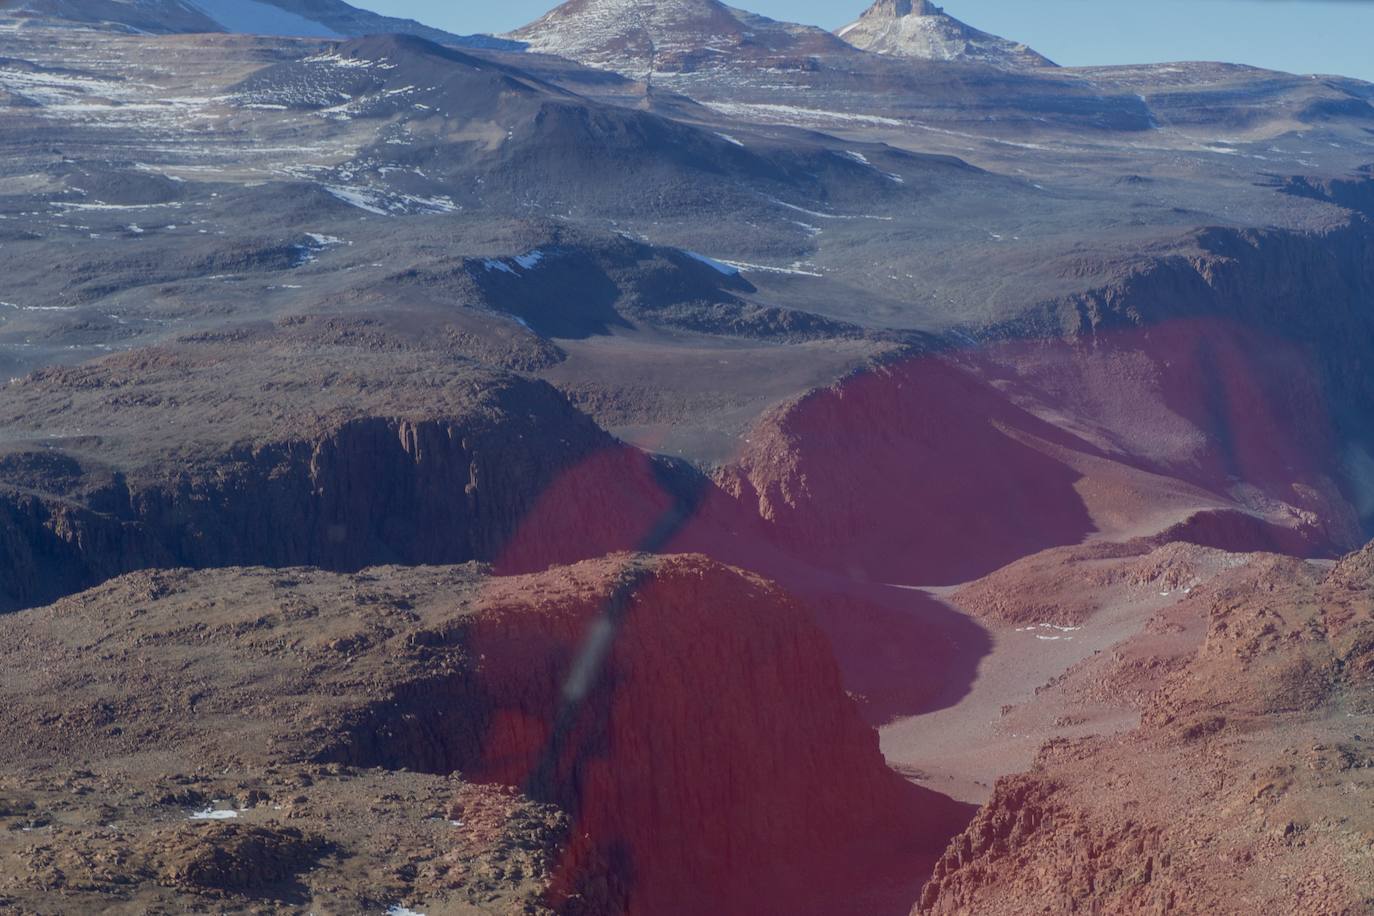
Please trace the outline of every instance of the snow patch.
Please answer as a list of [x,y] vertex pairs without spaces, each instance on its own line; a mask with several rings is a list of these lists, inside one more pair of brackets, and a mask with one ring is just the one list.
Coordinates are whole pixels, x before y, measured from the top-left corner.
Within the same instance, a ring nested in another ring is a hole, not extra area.
[[803,269],[799,261],[788,267],[782,267],[738,261],[724,261],[727,265],[741,272],[754,272],[819,278],[825,276],[821,273]]
[[717,260],[695,252],[689,251],[683,251],[687,256],[697,261],[710,267],[720,273],[727,276],[736,276],[740,273],[740,269],[729,263]]
[[392,193],[383,189],[326,184],[324,188],[333,196],[357,208],[376,215],[386,216],[393,215],[451,213],[462,209],[459,204],[447,196],[427,197]]
[[386,59],[374,60],[358,58],[349,58],[333,53],[322,53],[304,59],[304,63],[321,64],[326,64],[345,69],[363,69],[374,68],[386,70],[395,69],[399,66]]
[[194,812],[190,814],[189,819],[195,821],[214,821],[235,819],[239,817],[239,812],[234,810],[219,810],[207,808],[203,810]]
[[536,249],[526,254],[518,256],[514,259],[519,266],[525,270],[530,270],[537,266],[544,258],[544,253]]
[[332,195],[358,209],[377,215],[387,216],[387,211],[380,208],[374,196],[358,190],[340,186],[326,185],[325,189]]
[[142,204],[130,204],[124,205],[99,202],[87,203],[81,203],[58,201],[50,202],[49,206],[71,210],[92,211],[135,211],[151,209],[168,208],[180,209],[181,203]]
[[448,213],[455,212],[462,208],[449,197],[442,196],[438,197],[423,197],[412,195],[400,195],[399,199],[403,206],[407,204],[419,208],[422,212],[437,213]]
[[[520,271],[531,271],[546,259],[546,255],[542,250],[537,249],[509,259],[484,259],[482,265],[488,271],[496,271],[518,276]],[[515,262],[513,266],[508,262]]]
[[905,122],[892,118],[848,112],[841,112],[770,103],[706,102],[706,106],[729,116],[788,124],[859,124],[875,126],[904,126]]
[[6,302],[0,302],[0,307],[5,307],[21,311],[50,311],[59,312],[74,311],[78,309],[78,306],[24,306]]
[[815,218],[831,220],[857,220],[864,219],[880,221],[893,221],[895,217],[863,214],[855,215],[825,213],[804,208],[773,197],[764,197],[768,202]]
[[1082,630],[1082,626],[1063,626],[1045,623],[1017,628],[1015,632],[1032,634],[1039,641],[1073,641],[1075,637],[1071,635]]

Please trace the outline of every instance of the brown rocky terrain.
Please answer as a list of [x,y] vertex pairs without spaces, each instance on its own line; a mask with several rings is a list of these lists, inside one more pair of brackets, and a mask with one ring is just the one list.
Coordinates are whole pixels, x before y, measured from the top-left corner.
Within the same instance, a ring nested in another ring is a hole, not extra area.
[[[1367,803],[1374,760],[1369,734],[1374,597],[1373,546],[1332,566],[1262,555],[1195,589],[1153,618],[1142,632],[1068,677],[1096,683],[1119,700],[1138,692],[1142,724],[1121,735],[1057,739],[1045,744],[1029,773],[1000,780],[989,804],[943,858],[916,911],[938,913],[1170,912],[1351,914],[1368,912],[1374,901],[1369,864],[1374,855],[1374,817]],[[1171,563],[1179,583],[1196,579]]]
[[1369,553],[1335,563],[1374,534],[1372,86],[1217,62],[1065,69],[921,3],[884,0],[843,36],[701,0],[572,0],[508,39],[468,40],[323,1],[24,0],[0,7],[0,732],[0,911],[23,913],[546,913],[644,916],[1078,912],[1362,913],[1369,910]]
[[[270,327],[186,340],[177,346],[124,355],[84,367],[43,372],[7,389],[6,497],[3,508],[6,571],[0,591],[9,608],[40,603],[120,573],[149,566],[312,565],[345,570],[382,562],[438,563],[497,559],[542,490],[564,470],[597,455],[616,482],[623,505],[664,500],[657,487],[635,493],[645,459],[619,445],[546,384],[488,370],[455,356],[425,363],[433,348],[406,346],[383,333],[310,336],[308,344]],[[521,563],[528,569],[565,559],[600,555],[594,542],[575,543],[525,535]],[[638,520],[603,512],[599,520],[613,547],[631,545]],[[604,501],[595,492],[563,490],[567,513]]]
[[908,783],[885,766],[873,731],[861,722],[809,613],[765,581],[700,559],[620,556],[529,577],[493,578],[478,567],[381,568],[346,576],[299,569],[139,572],[41,609],[1,619],[0,718],[11,739],[0,758],[0,900],[20,913],[301,910],[359,911],[417,901],[433,912],[689,913],[708,901],[713,913],[830,912],[838,904],[802,879],[823,869],[847,895],[862,887],[865,912],[901,912],[944,842],[967,821],[966,808]]

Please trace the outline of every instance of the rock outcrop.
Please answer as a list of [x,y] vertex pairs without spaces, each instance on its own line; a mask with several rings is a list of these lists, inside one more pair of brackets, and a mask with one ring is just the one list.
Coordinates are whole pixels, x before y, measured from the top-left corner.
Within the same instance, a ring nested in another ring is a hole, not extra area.
[[1051,741],[1042,751],[1033,771],[1000,781],[992,801],[948,850],[916,911],[924,913],[1054,913],[1096,909],[1125,913],[1166,911],[1232,913],[1274,912],[1359,913],[1374,905],[1374,885],[1367,865],[1374,852],[1374,821],[1367,806],[1349,804],[1374,789],[1374,745],[1368,737],[1374,706],[1374,550],[1369,548],[1329,570],[1287,559],[1261,557],[1214,587],[1201,588],[1176,612],[1201,617],[1200,636],[1146,703],[1141,728],[1123,737]]
[[[205,342],[118,357],[82,368],[45,371],[9,387],[5,421],[13,444],[0,460],[6,496],[0,501],[1,607],[11,609],[42,603],[138,568],[309,565],[340,570],[387,562],[434,563],[501,560],[507,569],[532,569],[634,546],[662,507],[673,503],[649,458],[613,440],[548,385],[451,361],[418,371],[402,356],[348,348],[314,354],[306,364],[273,336]],[[587,465],[597,469],[576,488],[552,484]],[[524,517],[539,506],[547,527],[525,531]],[[556,519],[578,530],[552,529]]]
[[1079,542],[1094,526],[1074,486],[1081,475],[1036,441],[1070,445],[1074,439],[1018,407],[964,366],[938,355],[921,355],[858,373],[779,409],[756,430],[736,467],[722,474],[722,486],[761,516],[766,537],[808,561],[877,581],[911,584],[955,583],[978,577],[1014,559],[1051,546]]
[[1359,223],[1318,233],[1212,230],[1196,234],[1190,251],[1122,264],[1114,282],[1095,291],[1049,303],[1014,324],[982,330],[982,343],[950,352],[923,352],[885,362],[783,405],[760,423],[736,463],[718,475],[722,486],[763,519],[764,536],[814,563],[888,582],[950,584],[973,579],[1041,549],[1078,542],[1090,534],[1187,542],[1233,551],[1275,550],[1302,556],[1334,556],[1362,542],[1374,525],[1374,492],[1370,488],[1374,431],[1367,408],[1374,396],[1363,350],[1374,331],[1366,304],[1374,293],[1374,237]]
[[[330,800],[388,811],[387,773],[403,774],[397,786],[423,795],[403,842],[429,845],[409,872],[382,856],[391,898],[462,896],[472,885],[442,863],[465,847],[442,834],[468,835],[481,808],[469,783],[507,786],[566,813],[568,826],[545,833],[541,900],[564,913],[898,913],[907,907],[940,847],[967,822],[966,809],[888,770],[873,733],[844,693],[826,642],[804,609],[767,582],[699,558],[618,556],[534,576],[491,578],[475,567],[371,570],[350,577],[305,570],[137,573],[46,608],[3,618],[0,724],[18,738],[0,757],[0,790],[12,780],[34,807],[23,818],[65,818],[33,767],[54,775],[94,766],[103,801],[117,810],[124,832],[79,834],[83,847],[99,858],[138,838],[152,877],[132,876],[131,894],[160,881],[193,893],[282,895],[292,883],[337,898],[334,870],[311,873],[320,856],[376,856],[344,814],[337,823],[315,813]],[[212,822],[221,808],[235,827],[187,832],[187,808]],[[28,901],[35,888],[0,869],[0,892]],[[155,786],[191,771],[209,775],[170,791]],[[74,900],[98,901],[103,886],[71,888]],[[522,875],[508,871],[506,893],[524,893]]]
[[[1365,470],[1374,441],[1367,405],[1374,396],[1362,346],[1374,330],[1367,304],[1374,293],[1374,234],[1359,220],[1312,233],[1219,229],[1199,231],[1188,249],[1120,264],[1110,285],[1048,304],[1018,323],[992,332],[1010,342],[987,353],[1028,396],[1059,406],[1100,431],[1113,446],[1144,459],[1151,468],[1219,490],[1241,484],[1320,515],[1332,542],[1348,550],[1362,541],[1374,517],[1374,500]],[[1109,389],[1099,383],[1110,374],[1118,383]]]
[[878,0],[859,19],[835,32],[838,37],[859,48],[873,52],[924,60],[974,62],[1010,69],[1053,67],[1053,62],[1025,45],[977,30],[952,17],[929,0]]
[[777,21],[730,7],[715,0],[568,0],[537,20],[505,36],[526,44],[529,50],[562,56],[596,67],[611,69],[640,79],[658,72],[689,72],[723,61],[743,60],[762,66],[802,67],[810,55],[854,53],[850,47],[819,28]]

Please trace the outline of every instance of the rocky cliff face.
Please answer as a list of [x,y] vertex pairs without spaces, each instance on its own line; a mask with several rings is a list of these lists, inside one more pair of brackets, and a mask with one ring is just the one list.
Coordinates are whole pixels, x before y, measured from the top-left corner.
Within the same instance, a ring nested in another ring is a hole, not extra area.
[[[310,565],[339,570],[386,562],[443,563],[499,559],[507,569],[532,569],[634,546],[661,507],[672,502],[649,459],[611,439],[548,385],[459,366],[436,369],[422,380],[394,374],[388,359],[359,353],[349,367],[317,360],[318,381],[284,381],[269,366],[292,372],[290,362],[232,352],[239,377],[225,390],[216,346],[188,354],[146,354],[80,370],[44,372],[9,390],[17,415],[38,419],[34,432],[81,428],[62,451],[19,445],[2,458],[7,491],[0,507],[0,535],[6,547],[0,599],[8,609],[41,603],[135,568]],[[297,411],[297,402],[315,383],[333,391],[339,408]],[[241,383],[266,401],[251,408],[233,398]],[[544,513],[545,529],[525,531],[524,518],[538,506]],[[142,437],[153,429],[167,438],[150,450]],[[579,487],[553,485],[583,468]]]
[[[999,333],[1012,337],[1070,340],[1075,346],[1010,347],[1004,363],[1021,363],[1015,374],[1053,400],[1066,400],[1134,452],[1179,472],[1189,464],[1196,478],[1216,487],[1229,478],[1249,482],[1272,493],[1301,477],[1303,485],[1330,494],[1334,483],[1368,526],[1372,507],[1369,485],[1360,471],[1374,440],[1366,405],[1373,395],[1364,344],[1374,330],[1368,303],[1374,298],[1374,236],[1360,219],[1320,233],[1216,229],[1197,233],[1192,250],[1122,266],[1122,278],[1107,287],[1049,305],[1035,317]],[[1114,364],[1133,403],[1157,401],[1204,436],[1200,447],[1185,444],[1186,432],[1149,431],[1098,382]],[[1333,528],[1342,522],[1328,511]]]
[[[327,759],[464,775],[517,786],[570,812],[588,845],[570,849],[566,864],[572,885],[585,864],[606,856],[623,870],[612,893],[629,913],[830,912],[855,905],[847,896],[861,893],[875,912],[888,912],[913,879],[893,870],[898,847],[917,852],[961,817],[959,808],[887,771],[872,732],[846,700],[826,640],[801,611],[762,582],[693,561],[668,559],[620,569],[621,581],[598,586],[573,573],[579,589],[547,593],[532,612],[522,582],[494,582],[482,597],[483,610],[459,629],[425,636],[426,651],[442,656],[458,646],[483,662],[465,676],[402,687],[394,698],[365,712]],[[480,707],[480,720],[453,720],[450,708]]]
[[[567,813],[566,830],[523,802],[507,806],[509,832],[532,817],[566,841],[543,860],[544,904],[567,913],[901,913],[909,905],[935,854],[967,820],[965,808],[908,783],[885,766],[874,734],[845,695],[825,640],[800,606],[765,581],[694,557],[639,558],[622,555],[534,576],[490,578],[475,568],[379,569],[348,577],[303,570],[138,573],[47,608],[3,619],[0,722],[27,738],[0,756],[0,784],[36,761],[59,773],[94,754],[107,798],[134,837],[186,819],[175,798],[159,807],[135,800],[154,783],[202,766],[261,787],[234,819],[275,844],[285,811],[335,849],[362,854],[371,830],[340,811],[333,822],[309,814],[331,798],[386,812],[397,802],[377,768],[400,776],[389,784],[423,796],[409,828],[390,827],[407,845],[432,809],[443,830],[464,837],[492,806],[471,783],[505,785]],[[460,899],[471,884],[446,851],[454,841],[438,839],[398,885],[388,864],[378,872],[394,900]],[[237,885],[199,875],[224,894],[279,893],[280,875]],[[123,841],[82,832],[80,839],[99,858]],[[336,881],[333,868],[312,877],[309,864],[291,868],[307,884]],[[52,809],[55,798],[31,787],[38,816]],[[298,770],[317,774],[304,787],[278,786]],[[498,873],[513,895],[520,875]],[[8,881],[0,865],[0,893],[23,884]],[[112,634],[111,615],[129,621]]]
[[1369,455],[1374,444],[1367,406],[1374,397],[1364,349],[1374,330],[1368,304],[1374,297],[1374,237],[1359,223],[1318,235],[1214,230],[1197,235],[1195,251],[1123,267],[1120,280],[1097,291],[1047,305],[1017,325],[987,330],[981,344],[956,353],[915,355],[860,372],[784,406],[762,422],[735,467],[720,474],[722,486],[763,519],[765,535],[809,561],[890,582],[957,582],[983,575],[1021,556],[1098,532],[1181,540],[1237,551],[1277,549],[1311,557],[1351,549],[1374,524]]
[[[32,493],[11,493],[0,512],[5,550],[4,604],[9,610],[50,600],[138,568],[311,565],[349,571],[377,563],[452,563],[473,560],[499,561],[506,570],[532,569],[634,546],[661,508],[671,505],[647,457],[596,434],[575,443],[551,427],[519,432],[479,428],[456,418],[415,423],[381,416],[354,421],[320,438],[276,443],[227,453],[215,467],[191,468],[176,477],[131,487],[121,479],[83,505]],[[534,510],[561,529],[530,530],[524,523]],[[549,442],[567,442],[567,451],[550,451]]]
[[1361,213],[1368,217],[1374,217],[1374,166],[1369,164],[1344,177],[1328,177],[1294,176],[1276,180],[1275,185],[1284,192],[1296,196],[1320,200]]
[[[1196,591],[1177,613],[1200,618],[1199,635],[1145,705],[1142,727],[1123,737],[1050,742],[1031,773],[1002,780],[991,802],[945,854],[916,911],[924,913],[990,913],[1065,912],[1101,908],[1115,912],[1365,912],[1374,902],[1374,883],[1366,866],[1374,849],[1374,826],[1367,809],[1347,801],[1370,791],[1374,757],[1366,726],[1374,713],[1371,672],[1374,661],[1374,549],[1366,549],[1329,570],[1275,557],[1258,558],[1238,574]],[[1153,629],[1169,633],[1182,621],[1176,618]],[[1129,644],[1115,654],[1119,660],[1133,652]]]
[[[952,583],[977,577],[1020,557],[1102,532],[1181,539],[1232,550],[1274,549],[1314,555],[1352,545],[1374,517],[1374,489],[1368,482],[1374,438],[1364,407],[1374,396],[1360,349],[1373,330],[1365,304],[1374,289],[1374,254],[1368,232],[1354,224],[1322,236],[1215,230],[1196,237],[1196,251],[1125,266],[1113,286],[1045,306],[1021,324],[986,331],[987,343],[972,352],[912,355],[842,379],[778,409],[759,426],[741,457],[717,475],[725,500],[694,472],[649,458],[614,441],[547,386],[450,362],[418,373],[396,354],[343,346],[317,354],[300,376],[297,339],[280,330],[132,354],[80,369],[47,371],[6,389],[12,409],[0,419],[14,445],[2,464],[9,491],[0,520],[8,551],[4,601],[10,608],[33,604],[141,566],[310,565],[349,570],[373,563],[491,561],[516,572],[635,547],[684,499],[703,511],[690,547],[752,564],[754,541],[812,564],[890,583]],[[150,456],[138,447],[142,434],[166,439]],[[1167,512],[1152,505],[1165,490]]]
[[808,561],[880,581],[912,584],[964,581],[1047,546],[1077,542],[1092,529],[1092,522],[1074,488],[1078,472],[1026,440],[1036,439],[1066,443],[1072,439],[1016,406],[964,366],[941,356],[918,356],[855,375],[779,410],[755,433],[737,468],[724,473],[722,486],[759,513],[767,536]]

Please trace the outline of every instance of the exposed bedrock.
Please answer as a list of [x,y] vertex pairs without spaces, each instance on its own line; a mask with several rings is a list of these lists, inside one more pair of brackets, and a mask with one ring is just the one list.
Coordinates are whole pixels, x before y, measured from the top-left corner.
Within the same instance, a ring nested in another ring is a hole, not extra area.
[[[579,840],[567,850],[562,875],[566,892],[601,897],[578,882],[605,861],[616,883],[608,895],[630,914],[899,912],[910,905],[930,857],[970,816],[964,807],[909,783],[886,768],[873,733],[845,695],[826,640],[802,607],[762,580],[693,558],[629,561],[602,561],[596,582],[579,571],[574,589],[530,580],[490,580],[474,616],[410,636],[412,654],[433,659],[434,676],[399,685],[389,699],[362,710],[325,758],[350,764],[446,773],[521,787],[534,798],[557,804],[573,817]],[[458,654],[471,663],[453,671]]]
[[[381,416],[346,421],[336,427],[260,444],[237,445],[179,464],[119,473],[88,457],[74,458],[48,452],[22,452],[0,458],[10,490],[0,504],[0,607],[29,607],[138,568],[311,565],[340,571],[381,563],[432,564],[503,558],[506,570],[536,568],[632,545],[644,519],[671,502],[672,475],[638,452],[614,441],[545,384],[507,381],[492,389],[497,410],[415,420]],[[576,532],[525,532],[511,550],[524,518],[565,471],[589,461],[597,471],[558,491],[563,510],[581,521]]]
[[1374,165],[1366,165],[1351,176],[1343,178],[1320,178],[1308,176],[1294,176],[1276,179],[1274,185],[1282,191],[1296,196],[1320,200],[1374,217]]
[[737,467],[726,473],[722,485],[762,518],[766,536],[794,555],[857,578],[902,584],[934,584],[967,580],[1044,547],[1080,541],[1094,526],[1074,488],[1081,474],[1043,450],[1017,440],[1017,435],[1067,445],[1070,437],[1018,407],[972,373],[941,356],[919,356],[847,378],[783,408],[756,430]]
[[[343,571],[380,563],[491,562],[500,573],[519,573],[623,550],[696,551],[769,575],[808,602],[832,644],[849,688],[872,723],[942,708],[968,691],[988,635],[919,593],[886,587],[965,582],[1037,551],[1090,538],[1180,540],[1236,551],[1328,555],[1356,539],[1374,507],[1361,478],[1369,382],[1357,352],[1371,312],[1360,304],[1370,288],[1365,237],[1349,229],[1332,240],[1332,253],[1299,238],[1230,234],[1260,248],[1160,264],[1100,298],[1089,323],[1000,340],[966,352],[915,355],[853,375],[780,407],[760,423],[744,453],[712,479],[617,443],[549,386],[502,374],[427,367],[420,379],[379,358],[351,353],[301,362],[209,340],[36,375],[6,389],[14,410],[51,437],[0,455],[6,494],[0,502],[0,598],[5,608],[32,606],[138,568],[311,565]],[[1304,311],[1296,287],[1278,297],[1281,278],[1263,279],[1268,255],[1290,257],[1326,298]],[[216,441],[180,443],[176,437],[246,416],[275,418],[267,429],[225,430]],[[259,383],[227,402],[224,361],[231,359],[233,379]],[[318,414],[295,403],[295,389],[326,400]],[[143,460],[139,435],[174,444]],[[1205,306],[1226,317],[1197,317]]]
[[1357,224],[1319,236],[1214,230],[1197,236],[1197,252],[1136,264],[1113,286],[1054,304],[962,353],[916,355],[851,377],[785,405],[764,420],[722,485],[759,514],[770,538],[813,563],[887,582],[943,585],[978,577],[1028,553],[1102,533],[1127,537],[1159,535],[1233,550],[1274,549],[1305,555],[1329,555],[1358,544],[1374,525],[1374,424],[1369,417],[1374,385],[1364,351],[1374,332],[1374,234]]
[[[1183,373],[1171,372],[1170,407],[1184,412],[1184,397],[1194,393],[1193,411],[1215,409],[1215,394],[1198,384],[1227,382],[1247,385],[1259,407],[1272,413],[1322,407],[1322,417],[1340,442],[1369,448],[1374,428],[1368,405],[1374,395],[1374,376],[1368,364],[1367,344],[1374,334],[1374,227],[1358,215],[1345,225],[1322,232],[1300,233],[1277,230],[1206,229],[1195,233],[1187,250],[1121,265],[1119,279],[1095,290],[1048,304],[999,333],[1012,340],[1065,339],[1087,346],[1119,350],[1142,349],[1159,364],[1182,359]],[[1248,406],[1241,398],[1246,389],[1234,390],[1232,404],[1237,410]]]
[[1374,900],[1369,864],[1374,836],[1370,807],[1350,802],[1368,795],[1374,778],[1374,747],[1365,727],[1374,708],[1374,546],[1330,568],[1274,556],[1253,556],[1222,583],[1193,590],[1190,599],[1153,620],[1149,629],[1113,651],[1114,678],[1129,674],[1135,653],[1159,651],[1158,632],[1188,626],[1197,634],[1155,664],[1169,670],[1146,695],[1140,728],[1122,735],[1053,740],[1044,746],[1031,772],[1001,779],[989,804],[944,855],[915,912],[1008,914],[1081,912],[1242,914],[1277,912],[1367,914]]
[[[1259,350],[1252,360],[1219,365],[1216,377],[1193,380],[1191,399],[1211,399],[1215,409],[1190,418],[1173,411],[1174,384],[1187,373],[1188,356],[1177,353],[1166,367],[1142,347],[1078,353],[1068,346],[1035,345],[1035,354],[1015,356],[1027,380],[1005,371],[1005,351],[960,358],[921,356],[858,375],[810,395],[778,412],[759,429],[738,466],[722,474],[722,486],[759,513],[764,537],[790,554],[861,580],[902,584],[951,584],[979,577],[1023,556],[1101,533],[1128,539],[1137,536],[1189,541],[1233,550],[1276,549],[1304,555],[1325,554],[1357,537],[1355,493],[1341,490],[1342,457],[1320,396],[1296,371],[1284,391],[1267,380],[1274,351]],[[1104,389],[1057,390],[1048,367],[1079,377],[1095,372],[1121,383]],[[1144,418],[1143,428],[1113,430],[1091,413],[1096,409],[1110,422],[1130,408]],[[1218,368],[1218,362],[1199,355],[1193,364]]]
[[[242,878],[214,872],[214,862],[177,864],[181,893],[260,894],[266,905],[295,891],[274,886],[294,876],[336,912],[376,912],[378,900],[462,901],[490,879],[516,893],[523,879],[538,880],[545,904],[569,914],[850,914],[904,916],[947,842],[968,824],[973,809],[910,783],[886,767],[876,736],[846,694],[826,640],[802,605],[774,584],[699,556],[615,555],[535,574],[494,578],[483,567],[379,567],[349,575],[299,568],[139,571],[31,612],[0,617],[0,724],[14,740],[0,748],[0,821],[17,814],[6,808],[17,773],[37,816],[75,797],[65,773],[100,769],[98,800],[118,812],[119,831],[100,826],[63,833],[86,857],[70,861],[64,900],[83,901],[90,888],[136,900],[157,892],[158,873],[131,868],[118,888],[89,863],[166,839],[180,849],[188,811],[231,797],[246,832],[293,826],[321,836],[354,877],[361,868],[370,907],[340,899],[339,868],[317,869],[313,844],[297,869],[288,850],[241,848],[251,862],[220,862]],[[507,786],[568,818],[555,837],[517,846],[505,869],[472,869],[446,853],[473,836],[484,816],[468,788],[475,783]],[[0,855],[0,892],[18,891],[20,910],[44,890]],[[386,838],[374,836],[379,811],[392,811],[420,774],[436,776],[402,821],[384,818]],[[283,856],[269,874],[258,854]],[[545,912],[497,904],[493,912]],[[229,796],[210,786],[239,781]]]
[[380,353],[341,349],[301,362],[294,338],[259,331],[210,336],[66,370],[47,370],[6,388],[9,412],[0,420],[12,443],[0,459],[6,496],[0,503],[0,602],[9,609],[39,603],[132,569],[151,566],[312,565],[345,570],[382,562],[439,563],[486,560],[514,572],[668,541],[781,576],[783,561],[875,582],[928,585],[970,580],[1025,555],[1094,535],[1173,536],[1230,549],[1264,548],[1315,554],[1350,547],[1374,522],[1374,428],[1368,415],[1374,387],[1362,350],[1374,333],[1374,235],[1359,222],[1318,235],[1216,229],[1197,234],[1193,251],[1124,266],[1114,285],[1044,307],[1016,326],[992,331],[979,348],[944,355],[918,354],[859,372],[779,407],[760,422],[741,454],[712,480],[623,446],[544,384],[446,362],[420,370]]

